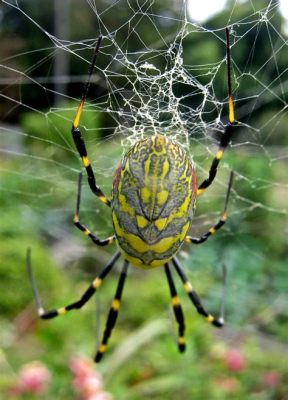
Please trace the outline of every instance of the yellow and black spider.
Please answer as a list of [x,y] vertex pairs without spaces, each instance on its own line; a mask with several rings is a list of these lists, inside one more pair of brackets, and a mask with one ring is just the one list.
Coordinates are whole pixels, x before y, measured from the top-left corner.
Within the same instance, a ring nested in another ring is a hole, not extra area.
[[82,97],[72,124],[72,137],[87,173],[88,181],[91,191],[111,209],[114,232],[113,236],[101,240],[79,221],[79,216],[82,174],[79,175],[77,202],[73,223],[98,246],[106,246],[116,241],[119,249],[102,271],[93,281],[80,299],[64,307],[47,311],[42,306],[32,272],[30,250],[27,255],[27,264],[39,316],[43,319],[50,319],[64,314],[68,311],[81,308],[98,289],[120,256],[125,259],[117,288],[109,313],[102,341],[95,357],[96,363],[101,360],[117,318],[129,263],[145,269],[163,266],[166,274],[171,295],[173,308],[178,327],[178,347],[180,352],[185,351],[185,342],[184,333],[185,327],[183,314],[170,269],[170,263],[174,266],[182,281],[186,292],[197,310],[209,322],[218,327],[224,325],[223,308],[219,318],[214,317],[206,311],[179,263],[176,254],[184,242],[198,244],[203,243],[226,223],[227,215],[227,207],[232,184],[233,172],[230,176],[222,218],[204,234],[199,237],[188,236],[187,233],[191,224],[196,198],[210,186],[216,175],[218,165],[231,138],[235,122],[231,83],[231,68],[229,31],[226,27],[226,46],[228,93],[229,119],[221,138],[218,150],[212,162],[208,177],[197,187],[195,169],[191,158],[177,142],[159,134],[138,140],[127,152],[116,169],[113,180],[111,200],[107,198],[97,185],[95,176],[87,154],[85,143],[78,127],[102,37],[98,38]]

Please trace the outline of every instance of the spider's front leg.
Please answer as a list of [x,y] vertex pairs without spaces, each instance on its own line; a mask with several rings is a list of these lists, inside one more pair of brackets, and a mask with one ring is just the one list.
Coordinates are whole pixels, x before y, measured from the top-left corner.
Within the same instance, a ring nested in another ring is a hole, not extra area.
[[84,225],[80,222],[79,218],[81,195],[82,174],[82,173],[79,174],[78,185],[77,200],[75,213],[74,216],[74,225],[80,230],[87,236],[91,238],[91,239],[96,245],[101,246],[105,246],[113,243],[115,239],[115,235],[113,235],[109,237],[104,239],[100,239],[93,233]]
[[89,69],[87,82],[85,83],[81,99],[74,119],[72,125],[72,129],[71,131],[74,142],[82,161],[83,165],[86,170],[88,178],[88,182],[91,190],[102,202],[111,207],[110,201],[96,184],[96,179],[91,165],[89,160],[85,143],[80,130],[78,127],[80,122],[80,119],[83,109],[86,98],[90,84],[91,78],[96,61],[102,37],[100,36],[97,41],[92,60]]
[[225,126],[225,130],[220,141],[219,147],[213,160],[210,168],[208,176],[199,186],[197,190],[197,196],[201,195],[213,182],[217,172],[218,165],[223,156],[224,152],[226,148],[230,142],[232,135],[234,131],[234,127],[236,123],[232,93],[231,74],[231,64],[230,45],[230,41],[229,30],[230,29],[226,28],[226,47],[227,69],[228,97],[228,116],[229,120],[227,125]]
[[213,226],[205,233],[199,237],[187,236],[185,238],[185,242],[190,243],[196,244],[200,244],[206,241],[210,236],[215,234],[219,229],[223,227],[227,220],[228,216],[227,209],[230,195],[231,189],[233,182],[234,173],[231,170],[226,196],[223,213],[221,217],[217,223]]

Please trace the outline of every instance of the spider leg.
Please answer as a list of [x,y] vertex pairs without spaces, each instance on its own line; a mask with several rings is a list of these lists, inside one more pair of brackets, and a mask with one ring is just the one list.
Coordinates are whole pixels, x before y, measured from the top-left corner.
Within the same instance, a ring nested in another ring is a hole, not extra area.
[[[203,306],[199,297],[193,288],[176,257],[172,258],[173,264],[183,283],[184,288],[199,314],[205,317],[207,321],[211,323],[217,327],[222,327],[224,324],[224,304],[225,290],[223,291],[223,295],[220,314],[220,318],[215,318],[214,316],[207,312]],[[224,290],[226,283],[226,269],[224,269]]]
[[97,41],[95,49],[88,73],[88,78],[86,83],[85,83],[81,99],[74,119],[72,125],[72,129],[71,131],[74,142],[82,161],[83,165],[86,170],[88,178],[88,182],[91,190],[102,202],[109,206],[110,206],[110,200],[106,197],[102,191],[97,185],[95,176],[87,154],[86,146],[80,130],[78,127],[80,122],[80,119],[83,109],[87,94],[90,84],[91,77],[94,69],[102,37],[100,36]]
[[127,273],[129,263],[125,260],[124,262],[122,270],[119,280],[115,295],[109,312],[103,337],[102,341],[99,347],[95,357],[95,362],[100,362],[106,350],[107,344],[110,337],[113,329],[115,325],[120,307],[121,302],[121,298]]
[[81,195],[82,173],[79,174],[78,183],[78,188],[77,197],[76,208],[74,216],[74,225],[80,230],[87,236],[90,237],[93,242],[97,245],[101,246],[105,246],[113,243],[115,239],[115,235],[113,235],[105,239],[100,239],[93,233],[84,225],[79,221],[79,216],[81,197],[81,196]]
[[230,41],[229,30],[230,29],[226,28],[226,48],[227,70],[228,94],[228,117],[229,121],[225,128],[224,132],[221,138],[218,150],[213,160],[210,168],[208,177],[200,184],[197,190],[197,196],[201,195],[211,184],[213,182],[217,172],[218,165],[223,156],[225,150],[229,143],[234,132],[234,128],[236,123],[235,118],[233,99],[232,95],[231,72],[231,64],[230,45]]
[[220,228],[224,226],[228,217],[227,210],[228,203],[232,185],[233,183],[233,179],[234,175],[233,171],[231,171],[226,196],[223,213],[222,216],[219,221],[206,232],[206,233],[199,237],[187,236],[185,238],[185,242],[190,243],[196,244],[200,244],[206,241],[209,237],[217,232]]
[[113,255],[113,256],[105,267],[99,275],[100,276],[96,277],[87,289],[83,294],[80,299],[66,306],[57,309],[53,309],[45,311],[42,305],[32,269],[31,256],[31,249],[27,249],[27,268],[33,292],[38,314],[40,318],[45,319],[50,319],[58,316],[63,315],[67,312],[73,309],[81,309],[84,305],[92,296],[101,285],[104,279],[108,274],[120,256],[120,251]]
[[178,347],[180,352],[184,352],[185,350],[185,336],[184,338],[185,325],[183,311],[181,305],[175,286],[172,275],[170,271],[168,263],[164,265],[166,276],[167,278],[170,291],[173,309],[176,320],[178,324]]

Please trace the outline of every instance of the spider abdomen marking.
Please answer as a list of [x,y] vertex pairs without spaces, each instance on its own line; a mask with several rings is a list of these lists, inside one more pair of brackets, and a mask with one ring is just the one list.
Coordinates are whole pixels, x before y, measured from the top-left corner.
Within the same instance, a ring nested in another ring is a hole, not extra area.
[[190,226],[197,193],[195,169],[191,160],[182,146],[176,142],[161,135],[157,135],[138,140],[127,152],[115,172],[113,183],[112,200],[112,216],[117,242],[124,257],[135,265],[145,268],[150,268],[162,265],[171,259],[179,249],[183,242]]

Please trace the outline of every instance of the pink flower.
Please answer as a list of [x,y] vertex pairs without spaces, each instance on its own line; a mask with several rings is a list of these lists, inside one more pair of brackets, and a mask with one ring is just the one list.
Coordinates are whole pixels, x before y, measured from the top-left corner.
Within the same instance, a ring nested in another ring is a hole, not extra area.
[[69,366],[71,371],[78,377],[82,376],[86,376],[90,374],[93,369],[93,365],[91,360],[89,359],[88,359],[75,356],[72,358],[71,358]]
[[98,374],[93,375],[92,373],[86,376],[79,376],[74,377],[73,384],[74,389],[78,392],[86,396],[89,396],[102,390],[102,381],[103,380],[99,379]]
[[96,371],[93,363],[89,360],[76,356],[71,359],[70,364],[70,368],[74,376],[73,382],[73,386],[76,392],[79,393],[81,400],[112,400],[112,396],[108,393],[103,391],[103,383],[102,376]]
[[47,388],[47,386],[51,379],[51,375],[49,371],[45,365],[38,361],[34,361],[27,364],[22,367],[19,373],[17,380],[15,384],[11,389],[13,393],[18,394],[30,393],[31,394],[43,394]]
[[84,399],[87,400],[111,400],[113,399],[110,393],[105,392],[102,392],[95,394]]
[[228,369],[232,371],[241,371],[246,367],[246,363],[245,358],[243,354],[239,349],[234,348],[227,350],[225,357],[225,362]]
[[238,380],[232,377],[231,378],[227,377],[228,378],[224,377],[223,378],[219,378],[215,380],[215,387],[222,389],[224,392],[229,393],[234,393],[238,391],[240,386]]
[[263,382],[267,387],[274,388],[278,386],[281,380],[281,378],[280,374],[276,371],[269,371],[263,374],[262,379]]

